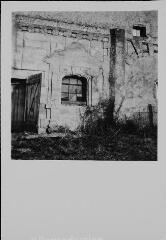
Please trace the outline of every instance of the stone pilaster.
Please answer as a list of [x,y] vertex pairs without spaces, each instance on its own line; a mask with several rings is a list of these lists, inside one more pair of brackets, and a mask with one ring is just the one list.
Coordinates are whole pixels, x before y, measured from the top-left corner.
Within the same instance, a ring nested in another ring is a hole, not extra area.
[[113,117],[114,108],[116,104],[116,90],[120,89],[124,84],[125,78],[125,30],[121,29],[111,29],[110,32],[111,37],[110,46],[110,67],[109,82],[109,86],[110,106],[110,117],[112,121]]

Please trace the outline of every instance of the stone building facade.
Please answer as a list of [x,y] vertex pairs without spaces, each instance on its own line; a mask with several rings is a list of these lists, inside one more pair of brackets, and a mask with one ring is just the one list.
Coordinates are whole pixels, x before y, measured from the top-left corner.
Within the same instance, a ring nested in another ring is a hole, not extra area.
[[93,107],[101,101],[113,97],[115,98],[115,112],[118,111],[120,119],[134,118],[139,113],[147,113],[148,106],[152,106],[153,111],[157,113],[157,95],[156,91],[158,79],[157,74],[157,55],[158,51],[157,34],[157,12],[122,12],[102,14],[96,20],[92,20],[96,13],[87,14],[86,21],[78,22],[78,12],[76,19],[65,19],[64,15],[56,17],[56,12],[46,16],[41,14],[29,13],[13,13],[12,44],[13,53],[12,56],[12,79],[26,79],[37,74],[41,74],[41,85],[37,126],[38,132],[44,132],[48,124],[53,127],[56,126],[66,126],[73,130],[79,126],[86,106]]

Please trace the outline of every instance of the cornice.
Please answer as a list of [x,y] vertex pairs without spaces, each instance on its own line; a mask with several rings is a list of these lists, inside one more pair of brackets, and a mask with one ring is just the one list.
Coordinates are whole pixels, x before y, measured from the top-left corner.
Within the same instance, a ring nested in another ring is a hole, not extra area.
[[55,36],[60,35],[66,37],[78,38],[90,40],[94,40],[99,41],[108,42],[110,37],[109,33],[109,29],[96,28],[94,27],[78,25],[71,23],[67,23],[55,21],[36,18],[31,17],[27,16],[17,15],[15,17],[15,24],[16,28],[22,31],[35,32],[46,34],[57,35]]

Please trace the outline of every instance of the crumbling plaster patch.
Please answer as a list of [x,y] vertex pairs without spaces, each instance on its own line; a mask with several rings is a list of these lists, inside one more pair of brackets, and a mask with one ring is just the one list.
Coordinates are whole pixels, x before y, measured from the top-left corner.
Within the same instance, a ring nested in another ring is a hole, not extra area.
[[[121,116],[127,115],[125,116],[129,117],[133,117],[131,116],[136,112],[147,112],[148,106],[148,104],[151,104],[156,110],[157,108],[157,101],[156,90],[155,85],[158,78],[157,73],[157,57],[155,56],[149,56],[147,57],[142,57],[138,58],[131,63],[129,64],[131,65],[126,64],[125,69],[125,84],[124,93],[123,95],[125,99],[121,108]],[[117,91],[117,98],[121,98],[122,93],[120,90],[119,93]]]
[[46,57],[44,61],[50,65],[50,71],[53,73],[52,78],[52,88],[53,88],[50,105],[51,103],[52,120],[53,118],[52,124],[58,123],[58,124],[67,126],[73,129],[80,124],[81,118],[80,120],[80,115],[83,110],[86,106],[76,106],[65,104],[61,104],[61,90],[62,80],[64,76],[72,75],[76,75],[81,76],[86,78],[88,87],[87,90],[88,105],[94,105],[98,103],[100,99],[109,95],[107,94],[103,94],[103,90],[107,90],[102,86],[105,84],[103,71],[103,65],[108,69],[108,63],[103,64],[100,57],[98,58],[91,56],[86,44],[84,46],[84,42],[76,41],[78,42],[73,41],[69,46],[64,48],[64,50],[57,50],[50,54],[50,56]]

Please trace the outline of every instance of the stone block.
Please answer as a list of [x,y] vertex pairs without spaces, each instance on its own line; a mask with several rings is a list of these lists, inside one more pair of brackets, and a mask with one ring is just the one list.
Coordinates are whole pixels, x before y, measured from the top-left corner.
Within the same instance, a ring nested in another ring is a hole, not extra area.
[[58,36],[59,35],[59,31],[57,29],[53,29],[53,35]]
[[13,61],[11,62],[13,62],[13,66],[20,69],[22,64],[22,48],[20,47],[16,49],[18,50],[16,51],[15,51],[12,57]]
[[21,31],[26,32],[28,32],[30,28],[28,25],[22,25],[21,27]]
[[50,36],[40,33],[33,33],[25,32],[24,35],[24,40],[27,41],[35,41],[39,42],[37,41],[44,42],[48,42],[49,40],[49,38]]
[[60,73],[65,76],[66,75],[70,75],[72,72],[71,66],[64,65],[60,65]]
[[23,50],[23,58],[26,60],[37,61],[41,61],[46,57],[47,53],[48,52],[44,49],[40,48],[35,49],[31,47],[25,47]]
[[92,40],[90,43],[90,47],[98,50],[98,51],[102,49],[103,47],[102,48],[102,43],[103,42],[99,41]]
[[41,87],[41,91],[40,102],[42,103],[46,103],[47,95],[47,88],[45,87]]
[[65,49],[66,39],[64,36],[57,36],[56,38],[57,48],[55,49],[60,50],[64,50]]
[[66,32],[66,31],[61,29],[60,31],[59,29],[59,36],[64,36]]
[[108,56],[108,48],[104,48],[106,49],[103,49],[103,56]]
[[50,45],[51,53],[53,53],[56,49],[57,51],[57,40],[56,42],[57,37],[53,35],[54,36],[50,36],[50,40],[51,46]]
[[109,38],[107,37],[105,37],[101,40],[104,42],[109,42]]
[[98,56],[100,59],[103,54],[103,49],[102,42],[98,41],[91,41],[90,46],[90,55],[96,57],[94,56]]
[[44,112],[45,114],[45,111],[46,103],[44,103],[40,102],[40,113]]
[[46,119],[51,119],[51,108],[46,108]]
[[25,42],[24,46],[26,47],[30,47],[36,49],[42,50],[46,50],[47,54],[50,52],[50,42],[48,41],[38,41],[34,40],[36,41],[32,40],[25,40]]
[[130,57],[132,54],[135,54],[135,51],[133,47],[131,42],[129,41],[127,41],[126,46],[127,44],[126,48],[127,46],[127,53]]
[[98,36],[94,34],[91,36],[91,40],[94,41],[98,41],[99,40],[99,36]]
[[78,36],[77,32],[73,32],[72,30],[71,35],[72,38],[77,38],[77,34]]
[[108,53],[108,55],[104,55],[103,58],[104,63],[109,63],[109,58],[110,60],[109,55]]
[[46,72],[43,72],[42,77],[41,87],[44,88],[48,87],[47,86],[47,81],[48,83]]
[[34,49],[30,47],[27,47],[23,49],[23,50],[22,67],[27,69],[31,68],[29,69],[42,70],[46,70],[47,72],[48,67],[46,63],[44,62],[43,61],[43,60],[47,54],[46,50],[40,49]]
[[67,37],[66,40],[66,48],[70,47],[70,46],[72,43],[77,41],[77,39],[71,37]]
[[72,130],[76,129],[80,123],[80,110],[79,112],[80,106],[68,105],[61,105],[60,111],[59,114],[60,118],[59,119],[59,124],[65,127],[69,127]]
[[53,29],[51,28],[47,28],[46,30],[47,34],[51,34],[52,36],[53,32]]
[[69,37],[71,34],[71,32],[69,31],[65,31],[63,34],[64,37]]
[[49,120],[45,119],[39,119],[39,128],[47,129],[46,128],[49,123]]
[[154,53],[158,53],[158,44],[153,44]]
[[152,57],[154,53],[154,51],[153,44],[151,43],[149,43],[149,53]]
[[104,49],[108,49],[110,46],[109,47],[109,42],[103,42],[103,47]]
[[88,52],[89,51],[90,45],[90,41],[85,39],[81,39],[77,41],[82,44],[85,48]]
[[33,61],[29,59],[30,60],[23,59],[22,64],[22,68],[25,69],[33,70],[37,71],[35,70],[42,71],[46,71],[47,69],[47,68],[46,64],[41,61]]
[[89,40],[89,34],[85,33],[82,33],[82,39],[86,39]]
[[[38,134],[44,134],[46,132],[45,128],[43,128],[39,127],[38,129]],[[40,126],[40,120],[39,122],[39,126]]]
[[25,34],[21,31],[17,31],[16,38],[16,47],[23,47],[23,34]]
[[145,42],[142,42],[142,44],[141,49],[143,53],[149,53],[149,44]]

